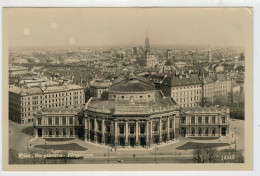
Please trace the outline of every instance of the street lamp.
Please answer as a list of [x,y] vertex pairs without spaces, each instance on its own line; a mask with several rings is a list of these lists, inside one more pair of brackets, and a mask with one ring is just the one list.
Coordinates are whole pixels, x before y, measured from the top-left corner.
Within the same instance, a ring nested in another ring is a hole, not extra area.
[[156,153],[157,155],[156,148],[156,142],[155,144],[155,163],[157,163],[156,158]]
[[109,142],[108,144],[108,165],[109,163]]
[[237,149],[236,142],[236,130],[235,132],[236,128],[237,127],[234,127],[235,139],[235,153],[236,151],[236,147]]

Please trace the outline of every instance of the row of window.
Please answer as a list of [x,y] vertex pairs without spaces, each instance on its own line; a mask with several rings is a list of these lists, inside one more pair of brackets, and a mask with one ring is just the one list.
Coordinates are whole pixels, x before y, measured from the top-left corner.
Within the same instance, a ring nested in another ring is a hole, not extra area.
[[[82,95],[83,93],[83,91],[77,91],[77,92],[62,93],[51,94],[43,96],[46,98],[51,98],[65,96],[69,96],[67,95],[71,96],[72,94],[73,93],[74,95],[78,95],[78,94]],[[31,99],[31,97],[22,97],[21,100],[24,101],[28,100],[29,102]],[[32,99],[35,100],[39,98],[41,99],[44,97],[42,96],[33,96]]]
[[[54,123],[53,124],[53,119],[54,118],[50,117],[48,119],[48,125],[60,125],[60,118],[61,120],[61,124],[63,125],[67,125],[67,119],[66,117],[62,117],[62,118],[57,117],[54,119]],[[69,125],[73,125],[73,117],[69,117]],[[42,118],[38,118],[38,125],[42,125]],[[79,119],[79,124],[82,124],[82,120]]]
[[[210,117],[204,117],[204,122],[205,124],[209,124]],[[186,117],[182,117],[181,120],[181,124],[186,124]],[[214,124],[216,123],[216,117],[211,117],[211,123]],[[195,124],[195,117],[191,117],[190,120],[191,124]],[[198,124],[202,124],[202,117],[198,117],[197,120]],[[226,117],[222,117],[221,119],[223,124],[227,123],[226,122]]]
[[195,86],[187,87],[173,88],[171,89],[175,90],[188,89],[192,88],[196,88],[203,87],[201,85],[199,86]]
[[188,91],[174,92],[173,91],[172,96],[176,96],[176,97],[184,95],[182,96],[185,96],[188,95],[186,96],[193,95],[193,91],[194,93],[194,95],[198,95],[202,93],[202,91],[200,90],[196,90],[192,91]]
[[55,133],[53,133],[53,129],[49,128],[48,131],[48,135],[50,136],[54,135],[58,136],[61,135],[65,135],[63,136],[67,135],[67,134],[72,136],[73,134],[73,130],[71,127],[68,131],[68,134],[67,131],[64,127],[62,130],[61,130],[57,128],[56,130],[55,128]]

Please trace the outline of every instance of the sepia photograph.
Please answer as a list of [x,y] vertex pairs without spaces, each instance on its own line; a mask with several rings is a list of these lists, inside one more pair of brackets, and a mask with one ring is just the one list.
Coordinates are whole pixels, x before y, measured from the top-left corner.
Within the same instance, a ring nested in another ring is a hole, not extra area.
[[65,170],[219,170],[252,170],[253,122],[252,106],[253,102],[252,88],[253,46],[253,8],[247,8],[3,8],[3,118],[3,153],[6,170]]

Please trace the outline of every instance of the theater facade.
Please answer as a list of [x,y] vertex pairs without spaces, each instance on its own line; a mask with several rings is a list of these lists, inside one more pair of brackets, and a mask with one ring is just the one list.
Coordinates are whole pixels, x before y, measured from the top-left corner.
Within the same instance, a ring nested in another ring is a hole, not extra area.
[[91,98],[86,105],[85,126],[85,139],[92,142],[104,144],[111,144],[114,146],[131,146],[133,147],[138,146],[149,147],[151,144],[165,142],[175,140],[177,131],[176,122],[178,119],[180,107],[176,103],[171,97],[165,97],[161,91],[155,90],[154,86],[147,80],[141,77],[133,76],[127,76],[129,77],[120,78],[115,81],[108,91],[107,96],[100,99]]
[[35,126],[35,133],[36,137],[49,138],[84,138],[85,141],[96,143],[103,145],[109,145],[112,147],[149,147],[154,144],[166,143],[172,141],[185,137],[217,137],[226,136],[229,132],[229,109],[217,107],[189,107],[183,108],[178,105],[173,98],[164,96],[163,92],[155,89],[154,84],[145,78],[133,75],[130,75],[116,79],[107,91],[103,93],[101,97],[91,97],[85,105],[85,108],[70,109],[66,108],[52,109],[48,109],[42,110],[36,113]]

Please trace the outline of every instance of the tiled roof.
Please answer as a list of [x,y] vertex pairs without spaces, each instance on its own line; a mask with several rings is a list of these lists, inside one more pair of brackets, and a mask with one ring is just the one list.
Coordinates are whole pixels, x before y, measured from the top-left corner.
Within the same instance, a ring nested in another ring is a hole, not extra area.
[[182,78],[178,77],[169,77],[165,78],[163,82],[162,83],[163,85],[172,86],[172,87],[175,86],[182,86],[189,85],[202,84],[202,81],[196,76],[194,76],[187,78],[183,76]]

